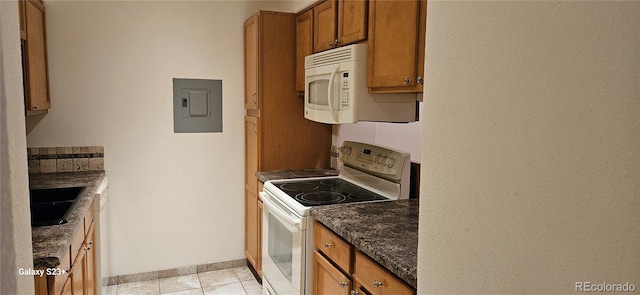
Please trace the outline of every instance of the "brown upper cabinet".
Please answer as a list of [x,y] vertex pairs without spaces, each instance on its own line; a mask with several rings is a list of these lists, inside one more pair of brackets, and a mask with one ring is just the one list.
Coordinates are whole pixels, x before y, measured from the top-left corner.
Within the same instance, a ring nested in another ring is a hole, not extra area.
[[314,44],[313,52],[320,52],[329,49],[354,43],[367,39],[367,7],[368,2],[364,0],[326,0],[313,7],[314,25]]
[[296,91],[300,93],[305,91],[305,57],[313,53],[313,9],[310,9],[298,14],[296,18]]
[[427,4],[425,0],[399,1],[392,1],[370,0],[369,5],[368,67],[368,85],[371,93],[400,92],[423,92],[423,87],[426,22]]
[[25,101],[26,114],[29,115],[46,113],[50,107],[48,72],[46,41],[45,18],[45,7],[42,1],[36,0],[19,0],[19,5],[21,32],[20,33],[21,39],[23,70],[23,77]]
[[367,29],[368,1],[360,0],[340,0],[338,3],[338,27],[336,47],[339,46],[347,45],[362,41],[367,39]]
[[336,32],[337,24],[336,26],[337,14],[337,4],[335,0],[327,0],[315,6],[313,10],[314,36],[313,37],[314,53],[326,50],[335,47],[336,37]]
[[297,15],[296,62],[296,90],[300,93],[304,93],[304,58],[308,55],[337,47],[356,43],[367,39],[368,29],[367,25],[368,11],[368,0],[325,0],[315,4]]
[[259,42],[258,35],[258,15],[256,14],[244,22],[244,39],[245,59],[244,63],[245,67],[245,109],[250,110],[257,110],[259,107],[259,100],[258,77],[259,73],[258,68],[259,51],[258,42]]

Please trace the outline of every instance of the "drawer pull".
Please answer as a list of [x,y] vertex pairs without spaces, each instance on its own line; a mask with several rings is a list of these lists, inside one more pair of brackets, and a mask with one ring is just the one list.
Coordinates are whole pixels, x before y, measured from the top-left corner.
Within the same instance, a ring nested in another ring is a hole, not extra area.
[[377,281],[374,280],[374,287],[375,289],[379,289],[383,286],[383,282]]
[[349,285],[347,282],[341,281],[340,282],[341,289],[342,287],[343,289]]
[[327,249],[334,246],[333,245],[333,244],[329,242],[328,242],[324,244],[324,247]]

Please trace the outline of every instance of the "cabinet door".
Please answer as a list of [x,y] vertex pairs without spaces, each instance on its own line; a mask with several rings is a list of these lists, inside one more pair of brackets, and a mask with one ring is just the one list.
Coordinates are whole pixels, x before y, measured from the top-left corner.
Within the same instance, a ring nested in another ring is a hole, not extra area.
[[26,31],[25,59],[24,69],[26,73],[25,92],[26,107],[27,111],[39,111],[48,110],[50,107],[48,84],[48,70],[46,52],[45,13],[44,6],[41,2],[33,0],[27,0],[24,7]]
[[251,110],[255,110],[259,108],[259,91],[258,80],[259,70],[258,66],[259,58],[259,48],[258,44],[259,32],[259,26],[258,22],[259,14],[256,14],[245,21],[244,26],[244,45],[245,81],[245,109]]
[[[70,277],[66,280],[61,292],[61,295],[73,295],[72,292],[72,278]],[[38,294],[37,292],[36,294]]]
[[245,116],[245,184],[250,187],[256,190],[258,181],[255,175],[259,168],[259,132],[258,117],[250,116]]
[[351,288],[351,281],[343,274],[337,268],[333,267],[329,261],[316,251],[314,251],[313,268],[313,294],[318,295],[349,295]]
[[20,36],[21,40],[25,40],[26,38],[26,18],[25,13],[26,7],[26,1],[29,1],[27,0],[19,0],[18,2],[19,6],[19,10],[20,30]]
[[96,295],[96,282],[95,259],[95,247],[94,243],[95,237],[95,222],[92,222],[90,226],[86,238],[85,247],[86,255],[84,261],[84,290],[86,295]]
[[313,12],[314,10],[314,42],[313,46],[314,52],[320,52],[334,47],[336,38],[336,29],[337,6],[335,0],[327,0],[314,7]]
[[84,294],[85,289],[84,282],[85,278],[84,277],[84,268],[86,256],[86,251],[80,250],[72,267],[71,272],[70,278],[71,282],[71,293],[74,295],[79,295]]
[[338,34],[339,46],[342,46],[358,42],[367,39],[367,26],[368,2],[364,0],[340,0],[338,4],[339,5],[338,12]]
[[297,16],[296,21],[296,91],[301,92],[305,92],[305,57],[313,53],[313,10],[309,10]]
[[401,91],[416,92],[417,68],[425,65],[418,65],[419,36],[419,12],[420,4],[418,0],[406,1],[387,1],[371,0],[369,13],[368,84],[369,88],[390,87],[396,87]]
[[258,268],[259,256],[259,250],[260,252],[258,237],[259,232],[258,223],[259,218],[258,213],[258,200],[255,189],[246,187],[245,190],[245,254],[250,263],[256,268]]

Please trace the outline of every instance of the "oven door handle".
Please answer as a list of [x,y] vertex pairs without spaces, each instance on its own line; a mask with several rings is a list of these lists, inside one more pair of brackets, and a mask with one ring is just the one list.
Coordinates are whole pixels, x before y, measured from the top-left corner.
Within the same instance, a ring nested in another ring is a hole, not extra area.
[[265,193],[260,191],[259,195],[263,201],[263,205],[266,206],[267,210],[273,214],[277,219],[284,223],[302,230],[303,229],[302,219],[292,217],[291,215],[287,214],[271,202],[276,201],[272,199]]

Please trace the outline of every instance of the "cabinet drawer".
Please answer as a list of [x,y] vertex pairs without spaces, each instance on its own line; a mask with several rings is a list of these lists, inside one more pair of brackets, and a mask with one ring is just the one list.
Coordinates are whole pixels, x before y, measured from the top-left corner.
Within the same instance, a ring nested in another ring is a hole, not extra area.
[[373,294],[386,295],[410,295],[415,294],[415,290],[403,282],[394,275],[360,252],[356,252],[355,259],[354,279],[366,289]]
[[353,248],[352,245],[343,240],[343,239],[332,232],[322,224],[316,221],[314,227],[314,240],[315,246],[319,251],[323,253],[339,267],[347,273],[351,273],[351,260]]

